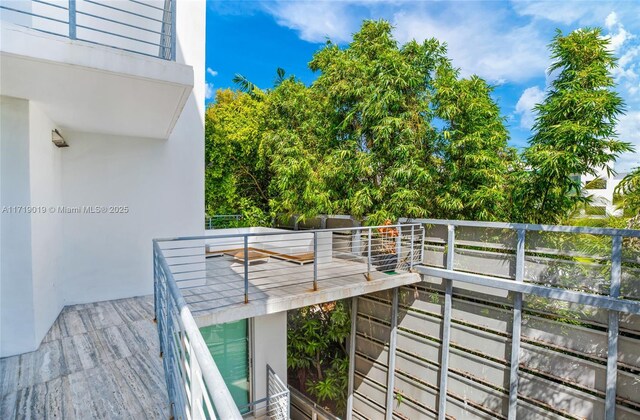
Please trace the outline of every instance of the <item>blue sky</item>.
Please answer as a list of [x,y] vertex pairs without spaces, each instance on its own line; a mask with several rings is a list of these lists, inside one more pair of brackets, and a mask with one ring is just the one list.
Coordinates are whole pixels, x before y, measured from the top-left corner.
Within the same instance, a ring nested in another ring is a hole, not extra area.
[[292,1],[208,0],[206,54],[207,101],[211,100],[217,88],[235,87],[232,81],[234,74],[240,73],[262,88],[272,87],[278,66],[310,85],[317,76],[306,67],[314,52],[321,48],[327,38],[343,46],[348,44],[364,19],[386,19],[394,25],[394,35],[401,44],[413,39],[422,40],[433,36],[447,43],[450,57],[463,76],[477,74],[496,86],[494,95],[507,119],[513,146],[520,147],[526,145],[534,117],[532,106],[543,99],[549,80],[546,70],[550,63],[547,47],[557,27],[565,32],[584,26],[601,26],[605,35],[611,37],[614,53],[620,58],[619,67],[615,74],[618,90],[627,103],[627,114],[621,118],[618,127],[620,138],[633,143],[638,152],[623,155],[615,167],[621,172],[640,165],[640,1],[438,1],[358,0]]

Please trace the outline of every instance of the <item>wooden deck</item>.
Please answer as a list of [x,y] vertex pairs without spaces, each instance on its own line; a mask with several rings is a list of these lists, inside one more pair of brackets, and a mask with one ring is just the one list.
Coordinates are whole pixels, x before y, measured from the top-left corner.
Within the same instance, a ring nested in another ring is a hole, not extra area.
[[371,279],[367,279],[367,264],[358,261],[335,258],[331,262],[318,265],[318,291],[313,291],[313,264],[302,265],[296,262],[272,258],[267,262],[251,262],[249,269],[249,304],[244,303],[244,264],[227,255],[223,255],[206,259],[206,285],[183,288],[182,292],[199,326],[205,326],[268,314],[334,300],[341,299],[420,282],[419,274],[407,272],[394,273],[390,275],[377,271],[372,266]]
[[163,371],[159,354],[158,338],[153,318],[153,298],[149,296],[65,307],[37,351],[0,359],[0,419],[169,419],[169,408]]

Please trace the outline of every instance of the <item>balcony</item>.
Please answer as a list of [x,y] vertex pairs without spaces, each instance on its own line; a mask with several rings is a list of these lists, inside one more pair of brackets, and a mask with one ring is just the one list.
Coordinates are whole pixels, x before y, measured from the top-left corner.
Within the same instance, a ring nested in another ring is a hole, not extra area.
[[199,326],[204,326],[269,314],[387,289],[417,282],[420,278],[410,269],[421,260],[420,247],[424,232],[420,225],[398,225],[386,227],[346,228],[299,232],[268,228],[217,229],[205,237],[158,240],[157,245]]
[[[421,278],[411,270],[422,260],[423,227],[418,224],[330,229],[299,232],[268,228],[222,229],[201,237],[162,239],[154,240],[154,258],[156,317],[159,323],[160,342],[170,397],[178,417],[207,418],[217,412],[222,419],[241,417],[200,333],[199,327],[256,317],[417,283]],[[282,410],[272,405],[273,395],[269,394],[264,398],[267,412]],[[191,371],[184,369],[189,364]]]
[[177,61],[177,39],[181,33],[176,29],[175,1],[131,1],[115,3],[101,0],[73,0],[62,2],[32,0],[28,1],[5,1],[0,6],[2,44],[0,50],[1,73],[0,94],[38,102],[45,112],[60,129],[125,136],[166,139],[172,131],[192,89],[194,82],[193,68]]
[[[543,418],[562,417],[635,419],[640,411],[638,372],[640,368],[640,231],[634,230],[440,220],[405,220],[402,226],[295,231],[250,228],[243,231],[220,230],[201,237],[154,241],[155,294],[153,311],[149,297],[66,307],[38,351],[0,360],[1,410],[11,417],[55,415],[105,418],[147,416],[166,419],[168,411],[177,418],[286,418],[294,415],[284,383],[266,365],[267,394],[255,396],[248,406],[236,406],[198,327],[210,322],[320,302],[322,293],[338,288],[352,289],[348,412],[351,418],[381,418],[388,414],[406,418],[508,418]],[[157,333],[150,319],[156,313]],[[395,255],[394,263],[380,255]]]

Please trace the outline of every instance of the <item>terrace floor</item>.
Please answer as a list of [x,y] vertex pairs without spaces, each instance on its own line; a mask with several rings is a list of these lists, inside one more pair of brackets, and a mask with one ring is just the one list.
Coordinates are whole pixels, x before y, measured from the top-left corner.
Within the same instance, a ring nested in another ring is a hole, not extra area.
[[40,419],[51,418],[74,419],[169,419],[169,408],[156,328],[153,322],[153,297],[146,296],[65,307],[36,351],[0,359],[0,419]]
[[204,285],[186,287],[181,290],[198,325],[205,326],[279,312],[325,302],[356,296],[420,282],[421,278],[418,274],[405,271],[394,272],[389,275],[371,268],[371,279],[367,280],[367,264],[354,260],[335,258],[330,262],[318,264],[318,291],[313,291],[313,264],[304,264],[273,258],[266,261],[251,262],[249,270],[249,304],[244,304],[244,267],[242,262],[231,256],[225,255],[208,258],[206,262],[206,280]]

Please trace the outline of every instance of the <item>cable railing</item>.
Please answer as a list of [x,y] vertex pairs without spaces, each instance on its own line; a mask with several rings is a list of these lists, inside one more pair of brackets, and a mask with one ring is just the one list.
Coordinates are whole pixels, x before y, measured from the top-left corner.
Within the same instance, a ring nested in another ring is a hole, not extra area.
[[227,228],[237,226],[243,217],[241,214],[231,214],[229,215],[221,215],[205,216],[205,229],[207,230]]
[[264,413],[270,418],[289,418],[289,389],[268,367],[267,397],[242,407],[236,406],[199,330],[194,315],[204,310],[218,309],[233,304],[244,304],[274,297],[314,292],[324,288],[341,287],[359,282],[380,281],[408,272],[423,259],[422,253],[424,237],[422,226],[415,224],[333,229],[298,232],[267,228],[246,228],[241,232],[228,233],[232,229],[206,236],[153,240],[155,309],[167,387],[173,415],[178,418],[241,418],[241,412]]
[[265,418],[273,420],[290,420],[290,391],[286,385],[271,367],[267,363],[267,396],[239,407],[239,411],[249,414],[254,418]]
[[86,42],[153,57],[174,61],[176,57],[176,0],[124,0],[117,2],[105,0],[70,0],[60,1],[32,0],[28,1],[18,0],[9,0],[1,2],[0,7],[2,20],[40,32]]
[[156,241],[153,244],[155,314],[157,323],[166,384],[171,407],[171,417],[179,419],[243,419],[238,409],[182,295]]
[[278,296],[297,295],[329,288],[338,288],[364,282],[383,280],[399,274],[410,272],[413,266],[421,262],[424,236],[422,226],[407,224],[300,231],[292,231],[270,228],[246,228],[222,229],[205,236],[173,238],[157,241],[178,285],[183,291],[192,311],[196,315],[200,312],[237,304],[259,301]]

